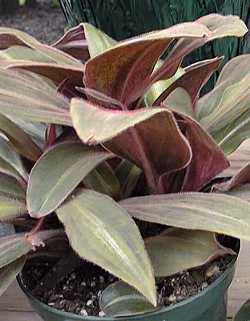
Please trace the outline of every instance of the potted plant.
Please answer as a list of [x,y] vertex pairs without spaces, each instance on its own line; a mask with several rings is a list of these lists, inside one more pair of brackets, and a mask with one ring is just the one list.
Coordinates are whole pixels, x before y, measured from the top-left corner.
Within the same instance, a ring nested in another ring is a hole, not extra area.
[[[66,33],[54,46],[46,46],[21,31],[5,28],[0,28],[0,129],[3,134],[0,141],[1,195],[0,220],[10,222],[15,226],[16,234],[0,239],[1,294],[18,273],[19,283],[37,311],[45,320],[93,320],[105,315],[103,320],[113,320],[117,315],[123,320],[226,320],[225,295],[232,278],[239,245],[237,239],[250,239],[250,205],[245,200],[225,193],[234,194],[238,187],[246,183],[247,166],[229,180],[220,173],[230,166],[226,156],[236,150],[249,135],[248,127],[249,77],[249,55],[235,58],[224,69],[213,92],[200,99],[199,91],[219,65],[221,58],[202,61],[185,68],[181,67],[182,59],[193,50],[212,40],[227,36],[243,36],[248,30],[241,20],[234,16],[209,15],[192,22],[177,25],[167,29],[150,33],[118,43],[89,24],[82,24]],[[160,56],[174,42],[173,47],[165,59],[161,61]]]

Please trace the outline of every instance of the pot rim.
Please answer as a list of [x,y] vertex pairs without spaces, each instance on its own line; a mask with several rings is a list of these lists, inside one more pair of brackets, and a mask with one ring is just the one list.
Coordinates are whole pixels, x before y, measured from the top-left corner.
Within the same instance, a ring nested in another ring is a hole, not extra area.
[[59,315],[59,316],[71,318],[77,320],[95,321],[97,320],[110,321],[114,321],[114,320],[127,318],[129,320],[133,320],[139,317],[147,316],[148,317],[160,313],[165,313],[171,310],[177,309],[189,304],[211,291],[219,285],[230,273],[235,267],[236,262],[238,257],[238,253],[237,255],[232,261],[229,265],[227,269],[221,274],[221,276],[203,290],[195,295],[184,300],[171,306],[163,307],[150,312],[134,314],[135,315],[113,317],[103,316],[104,317],[96,316],[82,316],[72,313],[59,310],[52,307],[42,302],[33,295],[30,290],[26,287],[22,278],[22,271],[17,277],[17,281],[23,292],[32,300],[37,304],[38,304],[46,310],[52,313]]

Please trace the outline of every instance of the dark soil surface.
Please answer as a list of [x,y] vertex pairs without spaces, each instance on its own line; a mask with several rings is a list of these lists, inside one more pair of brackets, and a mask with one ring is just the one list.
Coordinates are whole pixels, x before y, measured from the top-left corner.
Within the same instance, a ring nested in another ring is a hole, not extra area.
[[[104,312],[99,309],[98,299],[103,290],[110,284],[117,280],[113,276],[93,264],[82,261],[80,267],[72,271],[55,285],[51,287],[51,282],[60,273],[57,269],[55,263],[49,262],[47,258],[45,261],[35,259],[28,261],[23,272],[23,280],[27,287],[33,294],[37,298],[48,305],[57,309],[81,315],[104,316]],[[157,280],[158,301],[160,305],[169,306],[177,303],[197,294],[203,290],[220,276],[226,269],[233,257],[227,256],[206,265],[201,268],[183,272],[173,276]]]
[[0,27],[9,27],[19,29],[35,37],[39,40],[46,43],[52,43],[63,35],[66,24],[65,18],[60,8],[52,5],[52,0],[37,0],[37,4],[33,6],[29,6],[21,7],[14,12],[8,15],[0,15]]

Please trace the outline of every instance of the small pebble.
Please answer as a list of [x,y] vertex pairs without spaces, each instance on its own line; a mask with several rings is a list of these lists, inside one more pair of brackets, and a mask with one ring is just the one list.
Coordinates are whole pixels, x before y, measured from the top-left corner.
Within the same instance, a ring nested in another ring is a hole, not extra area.
[[80,311],[80,315],[84,316],[88,316],[88,314],[86,310],[85,309],[81,309]]
[[86,304],[88,306],[92,305],[93,301],[92,300],[88,300]]
[[170,302],[175,302],[176,300],[176,296],[173,294],[171,294],[168,299]]
[[206,271],[206,277],[209,278],[210,278],[220,272],[220,270],[218,266],[219,265],[213,265],[209,267]]
[[101,317],[105,316],[105,314],[102,310],[101,312],[100,310],[99,315]]

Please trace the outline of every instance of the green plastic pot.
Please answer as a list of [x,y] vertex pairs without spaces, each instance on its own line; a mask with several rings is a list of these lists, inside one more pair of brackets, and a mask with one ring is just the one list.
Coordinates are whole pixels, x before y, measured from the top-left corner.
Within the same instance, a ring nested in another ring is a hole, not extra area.
[[118,319],[121,321],[226,321],[227,292],[228,288],[232,281],[235,270],[235,260],[222,275],[212,284],[207,287],[207,288],[197,295],[173,306],[162,308],[154,312],[125,317],[114,318],[110,317],[102,317],[80,316],[70,313],[63,312],[55,309],[41,302],[33,296],[29,290],[25,286],[23,282],[22,275],[19,275],[17,279],[21,288],[27,296],[34,310],[46,321],[73,321],[78,320],[95,321],[114,321]]

